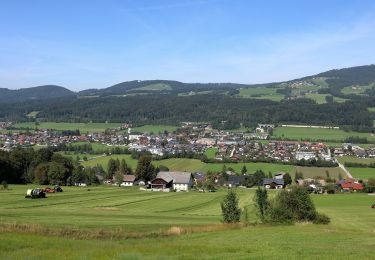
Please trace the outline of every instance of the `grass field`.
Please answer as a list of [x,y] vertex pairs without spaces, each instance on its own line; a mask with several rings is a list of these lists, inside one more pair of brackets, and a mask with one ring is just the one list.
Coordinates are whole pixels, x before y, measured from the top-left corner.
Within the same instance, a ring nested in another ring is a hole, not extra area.
[[[374,197],[362,194],[312,195],[318,210],[329,215],[332,221],[329,225],[298,224],[287,226],[272,226],[252,225],[240,228],[222,225],[219,204],[226,191],[222,190],[215,193],[154,193],[132,189],[123,189],[115,187],[90,187],[90,192],[85,188],[66,187],[62,194],[50,194],[47,199],[33,200],[23,198],[27,186],[10,185],[11,191],[0,191],[0,259],[33,259],[48,258],[59,259],[76,258],[111,259],[115,258],[134,259],[243,259],[255,258],[288,259],[345,259],[349,258],[372,259],[375,245],[374,228],[375,215],[370,206],[374,201]],[[254,223],[255,218],[252,198],[255,190],[237,189],[240,199],[240,207],[248,206],[250,223]]]
[[345,87],[342,89],[341,90],[342,93],[347,95],[349,94],[353,94],[360,95],[365,93],[366,91],[366,90],[370,89],[375,85],[373,84],[365,86],[349,86]]
[[156,84],[151,84],[146,86],[135,89],[133,90],[136,91],[143,90],[156,91],[169,90],[173,89],[167,84],[161,83],[154,83]]
[[42,122],[37,125],[36,126],[34,122],[26,122],[28,123],[23,123],[15,124],[14,127],[26,128],[35,129],[36,127],[39,129],[44,129],[65,130],[76,130],[76,129],[80,130],[80,132],[84,133],[88,132],[92,133],[93,132],[103,132],[106,130],[104,129],[120,127],[120,123],[64,123],[46,122]]
[[361,168],[349,167],[348,169],[350,173],[351,173],[353,177],[359,179],[366,180],[370,178],[375,178],[375,168]]
[[[207,172],[209,171],[220,172],[224,166],[233,168],[235,172],[240,173],[243,166],[246,166],[248,173],[253,173],[257,170],[263,170],[267,175],[270,171],[273,174],[280,172],[290,173],[293,178],[296,171],[302,172],[306,178],[310,177],[311,178],[318,176],[326,177],[326,171],[329,171],[331,177],[338,178],[339,172],[344,178],[346,175],[340,168],[310,167],[297,167],[292,165],[288,165],[268,163],[205,163],[196,159],[174,158],[156,161],[152,161],[155,166],[163,165],[168,167],[172,171],[178,171],[195,172],[200,171]],[[135,171],[137,164],[137,160],[131,158],[131,155],[112,155],[108,156],[98,157],[92,160],[81,162],[82,166],[90,166],[92,167],[98,164],[102,165],[104,169],[107,169],[108,162],[110,158],[122,160],[125,159],[128,165]],[[72,155],[74,159],[77,155]]]
[[157,133],[166,131],[171,132],[176,131],[178,127],[177,126],[163,125],[145,125],[143,126],[131,128],[132,132],[139,132],[143,133],[147,132],[149,133],[153,133],[157,134]]
[[218,153],[218,148],[217,148],[211,147],[213,148],[209,148],[205,151],[205,155],[206,155],[208,159],[214,159],[216,155],[217,151]]
[[[325,94],[309,93],[310,94],[305,94],[305,97],[308,98],[315,100],[317,104],[323,104],[327,103],[325,98],[327,97],[325,96],[332,96],[329,94]],[[341,103],[346,101],[346,99],[335,97],[333,97],[334,102],[336,102]]]
[[367,133],[354,132],[352,131],[346,132],[342,130],[338,129],[313,128],[292,127],[276,127],[273,132],[274,137],[281,138],[285,138],[293,140],[327,140],[339,142],[343,142],[345,138],[352,136],[357,136],[361,137],[366,138],[370,141],[375,141],[375,136]]
[[336,158],[340,163],[345,164],[347,162],[355,163],[368,164],[375,163],[375,158],[360,158],[353,156],[339,156],[341,157],[336,157]]
[[275,101],[279,101],[283,99],[284,95],[281,94],[276,92],[277,88],[256,87],[251,87],[249,88],[244,88],[240,89],[240,91],[239,96],[245,98],[246,98],[269,99]]

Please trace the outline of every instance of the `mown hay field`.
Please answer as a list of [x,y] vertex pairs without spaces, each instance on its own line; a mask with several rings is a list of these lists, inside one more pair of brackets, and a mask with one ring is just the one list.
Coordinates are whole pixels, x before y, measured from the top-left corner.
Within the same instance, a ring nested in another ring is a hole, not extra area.
[[307,223],[284,226],[255,225],[255,216],[253,206],[254,189],[237,189],[241,208],[248,206],[249,226],[228,226],[221,224],[220,201],[226,193],[224,189],[214,193],[165,193],[141,191],[135,188],[127,189],[115,187],[64,187],[64,192],[59,194],[49,194],[47,199],[24,199],[24,193],[29,186],[10,185],[10,190],[0,191],[0,258],[5,259],[23,258],[34,259],[53,257],[55,259],[78,258],[109,259],[117,258],[134,259],[247,259],[251,258],[296,259],[304,258],[335,259],[351,258],[372,259],[375,245],[375,213],[370,207],[375,197],[361,194],[312,195],[318,210],[329,215],[332,221],[329,225],[315,225]]

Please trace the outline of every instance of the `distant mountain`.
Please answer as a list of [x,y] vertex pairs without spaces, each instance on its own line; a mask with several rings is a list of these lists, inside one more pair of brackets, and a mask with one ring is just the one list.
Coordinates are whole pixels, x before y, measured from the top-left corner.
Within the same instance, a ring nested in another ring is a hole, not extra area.
[[176,81],[166,80],[145,80],[143,81],[137,80],[120,83],[107,88],[101,89],[92,89],[86,90],[79,92],[79,96],[97,96],[120,95],[149,94],[151,93],[168,94],[177,94],[193,92],[212,91],[228,91],[232,89],[235,89],[249,86],[244,84],[224,83],[185,83]]
[[40,86],[35,87],[12,90],[4,88],[0,88],[0,102],[14,102],[30,100],[37,100],[63,97],[72,96],[72,97],[76,95],[76,93],[69,90],[63,87],[54,85],[46,85]]
[[76,93],[60,86],[50,85],[14,90],[0,88],[0,102],[13,102],[29,100],[34,100],[77,96],[81,98],[91,97],[92,98],[114,96],[132,96],[153,94],[188,96],[204,94],[220,94],[248,98],[266,99],[277,100],[302,97],[309,98],[314,97],[317,99],[324,97],[323,95],[330,95],[344,100],[356,98],[359,96],[375,96],[375,65],[362,66],[332,70],[314,75],[288,81],[251,85],[247,84],[225,83],[186,83],[170,80],[137,80],[122,82],[106,88],[96,89],[87,89]]
[[326,82],[332,87],[342,87],[360,85],[369,85],[375,82],[375,65],[368,65],[364,66],[360,66],[341,69],[336,69],[321,73],[316,75],[318,77],[323,77],[327,78]]

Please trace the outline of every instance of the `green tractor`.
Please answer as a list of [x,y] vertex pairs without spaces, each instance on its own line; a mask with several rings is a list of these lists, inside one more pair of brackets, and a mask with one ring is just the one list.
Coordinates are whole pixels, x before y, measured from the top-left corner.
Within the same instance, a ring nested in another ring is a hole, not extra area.
[[26,194],[25,198],[33,198],[31,199],[38,198],[46,198],[46,195],[43,189],[36,188],[38,189],[28,189]]

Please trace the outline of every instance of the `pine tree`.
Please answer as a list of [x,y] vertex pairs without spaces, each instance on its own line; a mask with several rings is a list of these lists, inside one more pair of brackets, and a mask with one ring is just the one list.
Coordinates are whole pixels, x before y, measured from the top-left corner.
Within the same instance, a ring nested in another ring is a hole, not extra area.
[[222,214],[224,223],[235,223],[240,221],[241,210],[238,205],[238,197],[234,190],[230,189],[228,193],[224,199],[221,203]]

